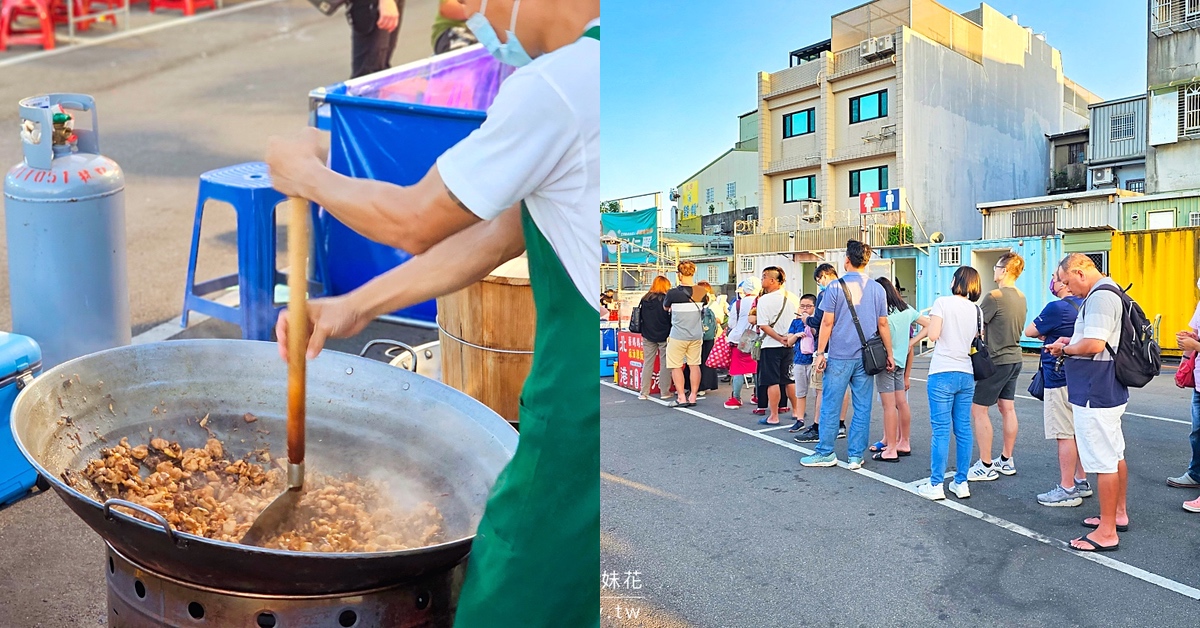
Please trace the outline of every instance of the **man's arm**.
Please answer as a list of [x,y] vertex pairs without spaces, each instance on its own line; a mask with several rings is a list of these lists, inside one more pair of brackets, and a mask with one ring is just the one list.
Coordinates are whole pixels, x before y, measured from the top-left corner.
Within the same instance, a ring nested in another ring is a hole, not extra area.
[[316,129],[307,128],[293,136],[272,138],[266,155],[273,186],[285,195],[300,197],[316,202],[353,230],[371,239],[416,255],[423,253],[452,234],[482,221],[460,202],[445,185],[435,165],[418,183],[411,186],[400,186],[386,182],[351,178],[335,172],[325,166],[324,139]]
[[[312,330],[308,351],[310,359],[318,354],[328,337],[346,337],[360,331],[368,322],[381,315],[457,291],[478,281],[502,264],[520,255],[525,248],[519,206],[513,206],[492,220],[479,223],[447,238],[424,253],[379,276],[347,295],[309,301],[309,314]],[[285,312],[280,315],[276,328],[281,353],[286,359],[287,335],[287,316]]]
[[819,334],[820,340],[816,353],[825,354],[829,340],[835,321],[835,316],[833,312],[825,312],[822,319]]

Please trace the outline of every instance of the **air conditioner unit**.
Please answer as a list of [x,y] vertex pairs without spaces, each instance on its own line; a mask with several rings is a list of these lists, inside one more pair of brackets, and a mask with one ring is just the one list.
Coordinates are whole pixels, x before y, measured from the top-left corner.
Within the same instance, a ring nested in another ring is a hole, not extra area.
[[677,188],[672,188],[669,193],[669,201],[676,201],[680,200],[681,196]]
[[1113,170],[1110,166],[1109,168],[1099,168],[1092,170],[1092,181],[1093,185],[1109,185],[1114,183],[1114,175]]
[[808,201],[801,201],[800,208],[800,218],[808,222],[816,222],[821,220],[821,209],[820,202],[810,200]]
[[887,34],[875,39],[875,54],[878,56],[882,56],[894,53],[895,47],[894,34]]
[[877,41],[873,38],[869,38],[860,42],[860,57],[864,59],[869,59],[873,58],[877,50]]

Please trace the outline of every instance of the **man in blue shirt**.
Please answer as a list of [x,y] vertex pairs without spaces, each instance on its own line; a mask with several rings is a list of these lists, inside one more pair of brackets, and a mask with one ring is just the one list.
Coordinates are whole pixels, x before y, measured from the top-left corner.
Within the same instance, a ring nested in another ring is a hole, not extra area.
[[[848,436],[848,460],[850,469],[861,468],[868,443],[874,388],[873,378],[867,375],[862,359],[862,344],[849,308],[847,292],[852,300],[864,338],[879,335],[885,346],[891,346],[887,315],[886,295],[883,287],[867,276],[866,269],[872,252],[869,245],[855,240],[849,240],[844,265],[846,272],[840,280],[830,284],[822,299],[823,314],[813,368],[818,372],[823,372],[822,405],[819,430],[820,438],[814,454],[800,459],[803,466],[822,467],[835,466],[838,460],[832,448],[837,436],[836,421],[840,403],[849,385],[854,409]],[[890,353],[886,362],[889,370],[895,368]]]
[[[1094,494],[1080,463],[1076,444],[1073,414],[1068,400],[1066,375],[1058,360],[1047,351],[1041,353],[1040,369],[1044,386],[1043,416],[1046,439],[1056,440],[1060,470],[1060,481],[1053,489],[1036,497],[1041,505],[1054,507],[1069,507],[1081,505],[1083,498]],[[1059,300],[1051,301],[1025,330],[1026,337],[1043,339],[1045,345],[1055,344],[1062,337],[1071,337],[1083,299],[1071,295],[1069,288],[1059,279],[1057,269],[1050,281],[1049,289]]]

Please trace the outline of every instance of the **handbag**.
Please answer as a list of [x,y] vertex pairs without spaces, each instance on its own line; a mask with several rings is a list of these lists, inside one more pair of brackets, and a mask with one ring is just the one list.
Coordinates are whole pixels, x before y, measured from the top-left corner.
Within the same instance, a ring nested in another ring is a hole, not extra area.
[[1182,361],[1177,370],[1175,376],[1175,383],[1180,388],[1196,388],[1195,371],[1195,367],[1197,359],[1197,352],[1193,352],[1191,356],[1187,357]]
[[974,381],[980,381],[984,380],[995,374],[996,368],[987,346],[982,337],[983,329],[981,311],[977,305],[977,333],[973,339],[969,351],[973,369]]
[[640,304],[633,307],[631,313],[628,330],[633,333],[641,333],[642,328],[641,311],[642,305]]
[[343,6],[347,4],[349,0],[308,0],[318,11],[327,16],[330,16]]
[[[751,357],[756,361],[760,359],[763,342],[767,335],[760,329],[753,339],[750,352]],[[788,294],[786,290],[783,291],[783,303],[779,312],[769,326],[774,328],[781,317],[784,310],[787,309],[787,298]]]
[[718,369],[728,369],[731,363],[732,353],[731,344],[725,341],[724,335],[722,334],[717,337],[711,350],[706,364],[709,368]]
[[[751,349],[755,337],[747,328],[742,334],[737,344],[737,350],[749,356]],[[740,321],[740,306],[743,299],[739,299],[735,305],[735,312],[738,317],[738,321]]]
[[1043,372],[1044,366],[1040,365],[1034,374],[1027,390],[1030,395],[1036,399],[1044,401],[1044,392],[1045,388],[1044,383],[1044,377]]
[[878,333],[868,340],[863,331],[847,286],[843,279],[839,278],[839,282],[846,297],[847,303],[856,329],[860,338],[862,353],[862,362],[867,375],[873,376],[883,372],[887,369],[888,350]]

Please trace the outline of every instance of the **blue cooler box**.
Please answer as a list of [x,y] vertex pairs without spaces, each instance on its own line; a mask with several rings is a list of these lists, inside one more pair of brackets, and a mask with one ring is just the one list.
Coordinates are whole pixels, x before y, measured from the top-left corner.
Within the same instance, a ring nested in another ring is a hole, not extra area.
[[614,377],[615,367],[618,360],[618,355],[616,351],[600,351],[600,373],[601,377]]
[[28,374],[37,375],[41,369],[41,350],[33,340],[24,336],[0,332],[0,415],[3,419],[0,431],[0,505],[7,504],[24,496],[37,482],[37,473],[17,447],[12,433],[10,417],[12,407],[18,392],[18,377]]

